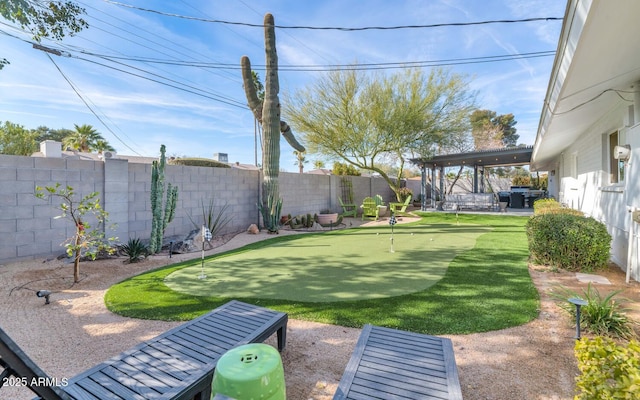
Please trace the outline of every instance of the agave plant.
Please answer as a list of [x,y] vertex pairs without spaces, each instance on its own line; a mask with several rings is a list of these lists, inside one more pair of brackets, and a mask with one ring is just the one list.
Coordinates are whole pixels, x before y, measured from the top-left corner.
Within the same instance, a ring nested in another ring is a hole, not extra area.
[[135,263],[145,258],[149,255],[149,250],[147,246],[138,238],[129,239],[127,244],[121,246],[120,249],[121,253],[128,257],[128,263]]

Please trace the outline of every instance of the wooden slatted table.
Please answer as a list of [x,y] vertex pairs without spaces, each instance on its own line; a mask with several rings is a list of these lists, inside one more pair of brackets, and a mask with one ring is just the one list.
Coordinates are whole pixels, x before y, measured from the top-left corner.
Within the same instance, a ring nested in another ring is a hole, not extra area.
[[396,399],[439,399],[458,400],[462,399],[451,339],[444,338],[369,325],[365,325],[356,345],[355,349],[342,377],[335,395],[334,400],[354,399],[368,400],[377,399],[389,400]]
[[69,385],[63,388],[73,399],[82,400],[188,399],[209,400],[211,396],[211,384],[215,367],[219,358],[228,350],[242,344],[262,342],[277,331],[279,351],[283,350],[286,343],[287,314],[233,300],[201,317],[168,331],[76,376],[69,380]]

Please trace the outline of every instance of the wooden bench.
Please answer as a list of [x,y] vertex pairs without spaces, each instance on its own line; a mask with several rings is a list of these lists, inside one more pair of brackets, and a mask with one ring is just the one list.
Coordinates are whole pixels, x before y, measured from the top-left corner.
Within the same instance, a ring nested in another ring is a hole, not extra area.
[[[168,331],[86,371],[70,379],[68,385],[54,389],[63,389],[65,397],[50,397],[30,388],[44,399],[104,400],[111,399],[117,400],[152,399],[209,400],[211,396],[211,386],[214,370],[218,360],[225,352],[239,345],[264,341],[273,334],[277,333],[278,350],[282,351],[286,343],[287,314],[233,300],[202,316]],[[2,352],[0,356],[9,366],[5,371],[12,367],[12,361]]]
[[461,400],[462,397],[452,343],[450,339],[369,325],[365,325],[334,396],[333,400],[356,399],[438,399]]

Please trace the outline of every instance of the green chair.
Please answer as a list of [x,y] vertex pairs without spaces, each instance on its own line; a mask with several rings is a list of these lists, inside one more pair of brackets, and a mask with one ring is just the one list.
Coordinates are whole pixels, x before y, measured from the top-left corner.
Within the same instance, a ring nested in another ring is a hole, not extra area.
[[345,204],[339,196],[338,198],[339,202],[341,207],[342,207],[343,213],[342,213],[344,217],[346,217],[350,216],[357,217],[357,205],[355,204]]
[[389,203],[389,208],[391,213],[395,215],[404,214],[406,214],[406,211],[407,207],[411,201],[412,197],[410,194],[405,200],[403,203],[397,202],[395,202]]
[[388,208],[385,204],[381,195],[380,196],[379,194],[374,196],[374,200],[378,209],[378,217],[386,215],[386,213]]
[[370,197],[366,197],[363,201],[361,206],[362,210],[362,221],[366,217],[373,217],[377,221],[379,217],[379,208],[374,199]]

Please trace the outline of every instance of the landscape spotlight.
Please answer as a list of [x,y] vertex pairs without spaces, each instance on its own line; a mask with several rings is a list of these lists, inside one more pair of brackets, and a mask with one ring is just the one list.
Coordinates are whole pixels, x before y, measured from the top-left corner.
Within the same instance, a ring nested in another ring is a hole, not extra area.
[[50,299],[51,291],[47,290],[38,290],[36,293],[37,297],[41,297],[40,298],[44,297],[45,299],[45,304],[50,304]]

